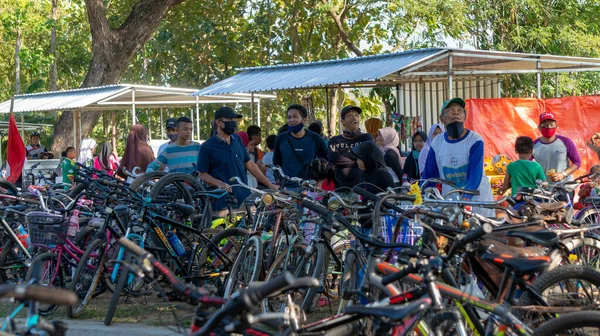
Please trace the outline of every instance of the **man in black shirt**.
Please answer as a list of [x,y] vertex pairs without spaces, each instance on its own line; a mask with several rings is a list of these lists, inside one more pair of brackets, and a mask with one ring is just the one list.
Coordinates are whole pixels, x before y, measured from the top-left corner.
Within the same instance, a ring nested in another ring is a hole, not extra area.
[[369,141],[373,142],[374,140],[370,134],[366,133],[361,133],[360,126],[362,108],[350,105],[343,108],[340,115],[344,127],[343,134],[330,138],[328,146],[328,161],[335,166],[336,179],[342,186],[351,188],[360,182],[362,173],[358,166],[356,157],[350,153],[351,149],[363,142]]

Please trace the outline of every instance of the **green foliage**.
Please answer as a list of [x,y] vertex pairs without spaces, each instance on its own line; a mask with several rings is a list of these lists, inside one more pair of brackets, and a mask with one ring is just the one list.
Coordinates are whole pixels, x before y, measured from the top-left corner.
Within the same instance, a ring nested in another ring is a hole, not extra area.
[[[596,57],[600,57],[600,4],[594,0],[557,0],[553,1],[515,0],[498,1],[484,0],[217,0],[198,1],[188,0],[172,9],[149,41],[144,45],[124,72],[120,82],[201,88],[234,74],[238,68],[321,60],[356,56],[342,38],[332,15],[339,15],[349,42],[358,47],[361,54],[367,55],[418,48],[442,46],[450,38],[485,49]],[[58,89],[76,88],[84,81],[91,58],[91,39],[84,0],[60,0],[58,20],[50,20],[51,0],[13,0],[0,2],[0,99],[7,99],[14,94],[14,48],[17,32],[21,32],[21,80],[23,93],[49,90],[48,72],[53,59],[50,53],[50,31],[54,25],[57,29]],[[317,119],[326,120],[325,90],[295,90],[278,93],[277,99],[261,102],[261,127],[270,134],[286,122],[284,110],[293,102],[310,101]],[[385,115],[395,111],[394,88],[383,88],[351,90],[343,97],[346,103],[360,104],[365,111],[365,117]],[[559,76],[559,95],[583,94],[598,91],[599,73],[582,73],[575,75],[564,73]],[[504,77],[502,87],[506,95],[529,97],[536,94],[534,74]],[[123,24],[138,0],[104,0],[110,27],[117,28]],[[137,110],[140,124],[150,125],[152,138],[160,137],[160,109]],[[118,111],[117,138],[121,147],[131,126],[130,111]],[[202,138],[208,137],[215,105],[200,106]],[[555,90],[555,75],[543,74],[543,95],[553,97]],[[30,122],[53,123],[55,115],[48,113],[30,113],[25,120]],[[106,122],[102,118],[92,134],[99,142],[109,140],[112,135],[105,131]],[[163,109],[163,121],[170,116],[190,115],[190,108]],[[244,130],[250,123],[251,108],[247,105],[235,106],[247,117],[239,126]]]

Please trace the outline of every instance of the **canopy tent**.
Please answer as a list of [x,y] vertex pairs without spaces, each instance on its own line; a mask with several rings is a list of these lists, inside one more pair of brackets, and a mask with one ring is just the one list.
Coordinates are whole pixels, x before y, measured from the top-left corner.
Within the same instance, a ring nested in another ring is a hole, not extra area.
[[[98,111],[131,109],[132,120],[135,124],[137,108],[152,108],[195,107],[195,119],[193,114],[191,119],[196,121],[197,136],[200,140],[200,125],[199,104],[224,104],[229,103],[252,104],[252,110],[256,101],[260,110],[260,99],[273,99],[277,96],[266,94],[254,94],[246,93],[204,96],[200,95],[190,96],[198,89],[150,86],[131,84],[118,84],[97,87],[19,95],[14,97],[13,112],[56,111],[62,111],[69,110],[73,111],[74,125],[74,137],[76,145],[81,142],[81,124],[80,113],[88,111]],[[10,113],[11,99],[0,104],[0,113]],[[161,130],[163,126],[161,121]]]
[[577,57],[516,53],[493,51],[432,48],[369,56],[323,61],[238,69],[240,73],[198,91],[194,95],[202,96],[244,93],[270,92],[280,90],[325,88],[330,87],[388,86],[408,82],[447,79],[449,87],[452,87],[452,81],[475,76],[491,76],[495,77],[506,74],[571,72],[588,71],[600,71],[600,59]]
[[[22,129],[26,131],[34,131],[44,127],[52,127],[52,125],[48,124],[28,123],[24,123],[26,124],[22,124]],[[9,122],[7,121],[0,121],[0,148],[1,150],[4,138],[4,137],[8,135]],[[3,159],[2,154],[0,149],[0,164],[1,166],[3,162]]]
[[[600,71],[600,59],[577,57],[477,50],[468,50],[444,48],[432,48],[369,56],[332,60],[238,69],[239,73],[198,91],[194,95],[203,96],[246,93],[271,92],[281,90],[306,89],[325,89],[327,97],[330,88],[344,88],[394,86],[396,93],[396,111],[405,115],[420,115],[425,117],[424,126],[429,127],[437,118],[438,112],[444,100],[457,96],[465,98],[486,98],[501,97],[500,75],[533,73],[537,74],[537,96],[541,99],[541,74],[546,73]],[[471,85],[472,81],[482,81],[490,90],[482,90],[477,84],[477,90]],[[329,125],[330,114],[329,98],[327,98],[327,116]]]

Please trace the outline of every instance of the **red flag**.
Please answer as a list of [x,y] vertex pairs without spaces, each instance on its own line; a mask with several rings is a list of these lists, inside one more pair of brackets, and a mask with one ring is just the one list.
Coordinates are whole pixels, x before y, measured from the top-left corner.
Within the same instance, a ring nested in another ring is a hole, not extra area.
[[15,183],[21,175],[25,161],[26,157],[26,151],[25,146],[19,132],[16,121],[13,114],[11,112],[9,122],[8,138],[7,155],[7,162],[10,167],[10,176],[6,179],[12,183]]

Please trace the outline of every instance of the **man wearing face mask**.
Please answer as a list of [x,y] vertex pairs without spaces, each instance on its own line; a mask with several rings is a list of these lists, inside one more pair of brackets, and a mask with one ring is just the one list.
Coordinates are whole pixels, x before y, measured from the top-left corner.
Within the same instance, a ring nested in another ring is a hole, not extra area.
[[175,118],[168,118],[166,122],[166,126],[167,136],[169,139],[169,141],[161,145],[158,150],[157,154],[160,155],[167,146],[176,142],[178,135],[176,129],[176,123],[177,119]]
[[[445,102],[442,107],[442,118],[446,123],[446,133],[441,134],[432,141],[421,179],[439,178],[456,182],[456,188],[471,190],[479,190],[479,196],[463,195],[464,200],[485,201],[494,201],[490,182],[483,170],[484,150],[483,138],[476,132],[463,128],[467,113],[464,100],[460,98],[454,98]],[[479,208],[474,211],[487,217],[495,217],[494,210]],[[444,184],[442,193],[445,194],[454,188]]]
[[326,158],[327,152],[325,143],[319,135],[311,131],[304,129],[304,123],[308,115],[306,108],[298,104],[294,104],[289,106],[287,110],[288,130],[277,135],[274,148],[273,161],[274,164],[280,166],[285,174],[290,177],[295,177],[306,178],[307,167],[314,158]]
[[369,141],[374,142],[373,137],[368,133],[361,133],[360,126],[362,108],[350,105],[343,108],[340,114],[341,120],[344,127],[343,134],[330,138],[328,145],[329,149],[328,156],[328,161],[335,166],[335,174],[340,186],[352,188],[361,181],[362,171],[358,168],[357,158],[350,152],[352,148],[359,145],[363,142]]
[[533,157],[542,167],[547,177],[547,181],[550,183],[561,181],[565,179],[572,180],[572,175],[581,165],[581,160],[575,145],[571,139],[556,134],[557,128],[557,124],[555,116],[552,112],[543,112],[539,118],[539,129],[542,136],[534,141]]
[[[235,119],[242,118],[242,115],[238,114],[232,109],[228,107],[221,107],[215,111],[215,117],[217,133],[203,143],[198,156],[197,167],[200,174],[200,179],[210,185],[218,188],[227,190],[235,195],[238,205],[242,205],[243,201],[251,194],[247,189],[239,187],[231,187],[229,184],[230,179],[235,176],[239,177],[244,183],[247,183],[247,170],[261,183],[270,189],[277,189],[277,186],[270,183],[258,167],[251,159],[240,137],[235,133],[237,129],[237,123]],[[216,216],[221,216],[227,207],[226,199],[224,196],[213,203],[213,208]]]

